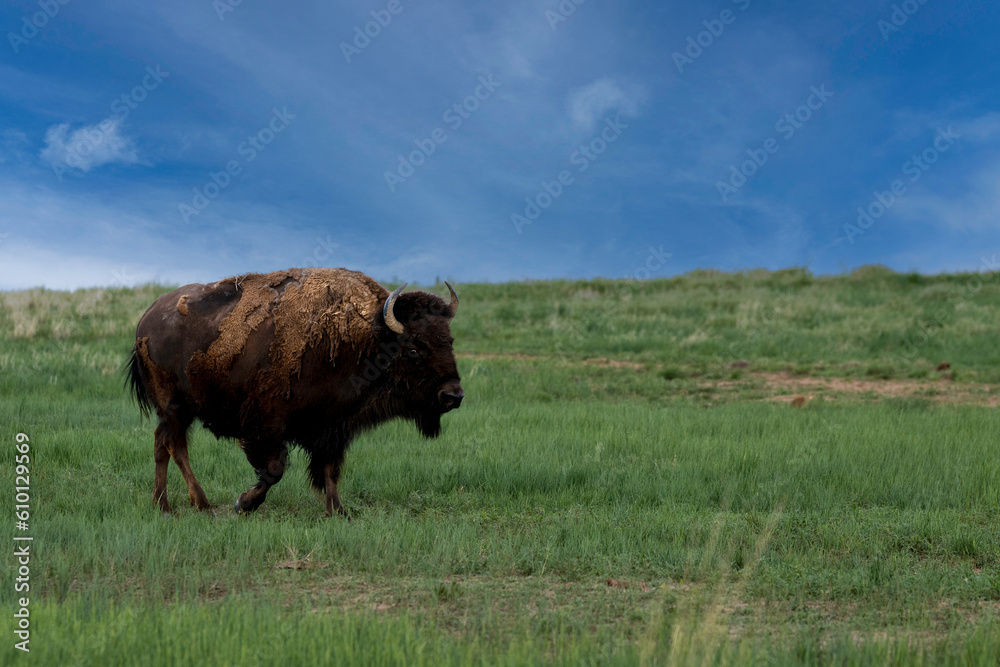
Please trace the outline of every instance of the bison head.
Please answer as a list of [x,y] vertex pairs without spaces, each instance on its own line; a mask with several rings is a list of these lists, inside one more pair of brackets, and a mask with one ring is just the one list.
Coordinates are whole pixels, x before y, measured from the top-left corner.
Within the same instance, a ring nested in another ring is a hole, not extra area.
[[425,437],[436,437],[440,432],[440,418],[442,414],[460,406],[464,396],[454,356],[450,322],[457,310],[459,300],[452,286],[446,282],[451,294],[451,300],[448,304],[435,295],[419,291],[402,294],[405,283],[394,291],[384,302],[382,313],[387,335],[395,337],[393,348],[396,353],[393,364],[397,381],[406,395],[402,397],[410,409],[420,431]]

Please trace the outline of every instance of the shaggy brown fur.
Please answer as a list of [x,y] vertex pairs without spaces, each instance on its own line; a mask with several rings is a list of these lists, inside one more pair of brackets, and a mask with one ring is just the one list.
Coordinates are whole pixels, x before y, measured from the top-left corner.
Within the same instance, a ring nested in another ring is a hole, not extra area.
[[272,399],[281,394],[288,396],[292,376],[299,374],[305,349],[325,341],[329,348],[328,360],[334,362],[338,348],[343,341],[370,342],[375,315],[388,293],[381,285],[363,274],[343,269],[293,269],[288,271],[232,277],[221,283],[231,282],[242,293],[236,306],[221,324],[219,335],[206,351],[195,353],[188,369],[212,385],[223,382],[238,356],[245,354],[251,336],[267,319],[273,323],[274,336],[269,353],[269,367],[260,374],[258,396]]
[[[381,313],[389,292],[367,275],[344,269],[294,269],[272,273],[237,276],[209,285],[187,285],[156,301],[138,323],[136,343],[128,371],[133,391],[144,411],[155,410],[171,448],[186,451],[185,432],[195,417],[218,436],[237,438],[262,481],[241,496],[236,507],[243,512],[254,509],[263,501],[267,488],[282,477],[287,442],[299,444],[310,453],[313,484],[327,493],[327,511],[343,511],[335,488],[344,453],[355,433],[397,416],[413,420],[424,435],[432,438],[440,431],[440,415],[460,404],[463,396],[455,364],[448,324],[454,313],[439,297],[423,292],[404,293],[396,300],[393,313],[406,329],[398,336],[387,327]],[[160,489],[161,457],[157,459],[157,501],[168,510],[164,489]],[[188,492],[197,505],[196,481],[191,473]]]

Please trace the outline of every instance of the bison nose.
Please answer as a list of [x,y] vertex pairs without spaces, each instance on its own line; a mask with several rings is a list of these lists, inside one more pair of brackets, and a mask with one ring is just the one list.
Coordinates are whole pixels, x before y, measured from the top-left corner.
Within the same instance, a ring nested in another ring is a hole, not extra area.
[[438,395],[440,403],[445,410],[455,409],[459,407],[465,395],[460,385],[456,387],[451,387],[441,390]]

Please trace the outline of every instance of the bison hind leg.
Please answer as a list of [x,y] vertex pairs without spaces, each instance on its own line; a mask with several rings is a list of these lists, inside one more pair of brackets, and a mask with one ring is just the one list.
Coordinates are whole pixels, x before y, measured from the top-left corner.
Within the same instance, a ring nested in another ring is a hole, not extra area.
[[168,468],[170,457],[168,442],[170,438],[170,428],[165,422],[161,422],[156,428],[154,438],[154,460],[155,466],[153,500],[164,514],[170,514],[171,510],[166,493]]
[[204,492],[192,471],[188,454],[187,431],[192,420],[191,416],[184,410],[172,405],[160,412],[160,422],[156,429],[154,437],[154,459],[155,465],[154,488],[154,500],[165,514],[171,512],[166,493],[168,463],[171,457],[181,472],[188,488],[191,505],[201,510],[210,509],[210,505]]

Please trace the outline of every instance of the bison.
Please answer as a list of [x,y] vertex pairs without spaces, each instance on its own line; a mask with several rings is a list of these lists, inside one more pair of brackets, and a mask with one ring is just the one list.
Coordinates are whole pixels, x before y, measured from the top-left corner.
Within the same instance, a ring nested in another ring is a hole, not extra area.
[[237,439],[259,481],[236,499],[236,512],[252,512],[264,502],[268,489],[280,480],[286,467],[287,445],[296,443],[309,454],[312,485],[325,494],[327,516],[345,513],[336,488],[347,448],[357,434],[395,417],[414,421],[420,433],[429,439],[441,433],[441,415],[461,405],[464,395],[454,357],[450,323],[458,308],[458,295],[449,283],[450,303],[422,290],[401,293],[406,284],[390,293],[372,278],[352,270],[310,268],[230,277],[214,284],[188,284],[157,299],[139,320],[132,352],[126,367],[126,382],[145,416],[154,410],[159,420],[154,437],[155,474],[152,500],[165,512],[171,512],[166,493],[168,463],[171,456],[187,484],[191,505],[203,510],[211,507],[190,466],[186,433],[196,417],[214,436]]

